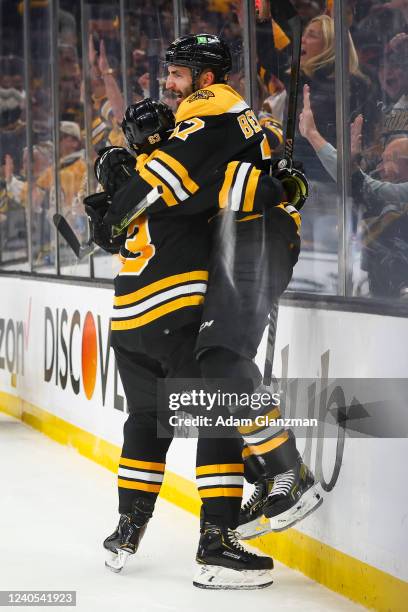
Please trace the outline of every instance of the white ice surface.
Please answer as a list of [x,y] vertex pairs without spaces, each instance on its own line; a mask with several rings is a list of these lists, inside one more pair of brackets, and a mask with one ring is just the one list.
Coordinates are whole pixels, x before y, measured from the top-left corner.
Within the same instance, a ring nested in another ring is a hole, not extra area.
[[363,609],[298,573],[276,562],[274,573],[274,584],[267,589],[255,591],[203,591],[192,586],[199,519],[165,501],[159,500],[156,513],[149,526],[138,553],[121,574],[115,574],[104,568],[104,552],[100,542],[112,532],[117,523],[115,480],[114,474],[81,456],[74,450],[58,444],[23,424],[0,413],[0,590],[77,590],[77,608],[59,608],[87,612],[185,612],[220,612],[225,610],[262,612],[279,611],[325,612]]

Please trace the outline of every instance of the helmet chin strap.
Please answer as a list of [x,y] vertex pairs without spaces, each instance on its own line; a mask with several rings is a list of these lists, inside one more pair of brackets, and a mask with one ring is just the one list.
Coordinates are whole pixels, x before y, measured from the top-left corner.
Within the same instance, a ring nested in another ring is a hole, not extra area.
[[193,93],[199,89],[198,82],[200,76],[202,72],[202,69],[195,67],[191,67],[193,68],[190,68],[192,76],[192,87]]
[[[192,78],[192,87],[193,93],[199,89],[200,89],[198,82],[198,80],[200,76],[206,69],[206,68],[191,67],[190,70],[191,70]],[[227,82],[227,78],[220,78],[214,70],[212,70],[214,74],[214,80],[212,84],[222,83],[226,83]]]

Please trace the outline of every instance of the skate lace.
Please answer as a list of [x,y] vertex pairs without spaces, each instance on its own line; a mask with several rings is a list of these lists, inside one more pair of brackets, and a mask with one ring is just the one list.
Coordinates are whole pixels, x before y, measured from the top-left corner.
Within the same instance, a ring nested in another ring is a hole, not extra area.
[[229,529],[228,530],[228,538],[229,544],[237,550],[238,552],[243,553],[250,556],[256,557],[256,555],[255,554],[250,552],[243,547],[240,543],[238,537],[239,537],[236,531]]
[[254,503],[256,501],[262,490],[262,484],[256,482],[255,487],[255,488],[251,496],[248,500],[242,507],[242,511],[244,512],[250,509]]
[[274,483],[269,497],[276,495],[287,495],[290,491],[294,483],[295,479],[295,473],[292,469],[288,471],[277,475],[274,479]]

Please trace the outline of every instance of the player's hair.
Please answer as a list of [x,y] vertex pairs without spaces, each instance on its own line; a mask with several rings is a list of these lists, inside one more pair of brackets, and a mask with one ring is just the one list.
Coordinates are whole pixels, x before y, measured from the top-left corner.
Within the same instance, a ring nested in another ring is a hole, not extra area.
[[[326,15],[321,15],[312,19],[308,24],[306,29],[312,24],[317,23],[321,25],[323,41],[323,51],[307,60],[301,62],[301,69],[304,74],[309,77],[313,77],[314,73],[318,70],[327,66],[333,66],[333,72],[334,74],[335,52],[335,33],[334,20],[330,17]],[[359,67],[358,56],[351,36],[349,33],[349,66],[350,74],[362,76]]]

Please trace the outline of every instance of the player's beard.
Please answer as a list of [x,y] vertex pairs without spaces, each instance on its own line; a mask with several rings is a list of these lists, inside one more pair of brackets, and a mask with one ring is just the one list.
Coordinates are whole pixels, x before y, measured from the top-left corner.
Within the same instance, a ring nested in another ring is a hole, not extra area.
[[176,101],[177,107],[179,107],[182,102],[190,96],[193,92],[193,87],[191,84],[190,86],[185,88],[184,90],[175,92],[177,96]]

